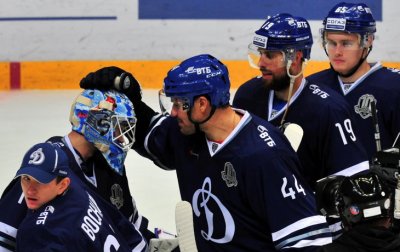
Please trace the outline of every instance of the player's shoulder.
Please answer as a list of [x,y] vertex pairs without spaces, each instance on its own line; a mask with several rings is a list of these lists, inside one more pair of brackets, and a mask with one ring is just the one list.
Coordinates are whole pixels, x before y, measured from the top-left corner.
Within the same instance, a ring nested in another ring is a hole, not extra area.
[[[29,211],[23,222],[20,224],[17,239],[17,246],[24,247],[28,247],[33,249],[44,248],[51,250],[51,248],[61,247],[65,249],[65,251],[72,251],[67,249],[67,248],[75,250],[86,246],[88,239],[84,236],[82,231],[80,231],[83,217],[82,215],[83,211],[79,208],[69,208],[67,205],[48,204],[35,211]],[[60,252],[64,250],[56,250]]]
[[[384,82],[384,86],[391,89],[393,88],[396,89],[400,89],[400,69],[384,67],[383,67],[375,71],[371,76],[373,80],[379,80],[382,82]],[[382,86],[380,82],[379,84],[381,86]]]
[[336,73],[329,68],[330,69],[325,69],[321,71],[311,74],[306,77],[307,80],[314,83],[318,83],[322,82],[325,83],[337,79],[337,77]]
[[242,145],[238,144],[237,150],[238,148],[237,156],[241,158],[241,160],[247,164],[250,162],[256,165],[251,169],[262,170],[266,169],[270,170],[281,169],[283,165],[289,163],[295,167],[298,162],[298,158],[295,152],[291,146],[288,140],[284,135],[279,128],[273,125],[267,121],[255,115],[250,114],[252,118],[248,125],[249,128],[247,132],[252,131],[246,135],[248,136],[242,137]]
[[252,92],[257,92],[260,90],[261,90],[265,89],[262,78],[263,77],[259,76],[251,79],[240,85],[236,93],[247,92],[251,91]]
[[251,117],[251,122],[250,120],[249,125],[251,132],[248,136],[255,139],[251,141],[252,145],[251,152],[256,152],[258,151],[260,155],[265,155],[265,149],[270,150],[271,155],[277,150],[283,148],[290,149],[287,141],[280,129],[267,121],[256,115],[249,113]]
[[319,108],[321,109],[334,108],[336,107],[342,109],[347,106],[346,100],[339,94],[334,90],[330,88],[327,84],[320,82],[314,82],[307,79],[307,83],[304,88],[304,92],[309,96],[308,98],[311,102],[316,103],[314,109]]
[[380,69],[381,70],[376,72],[381,75],[386,75],[391,77],[400,79],[400,69],[389,67],[384,66]]
[[65,144],[63,140],[63,137],[61,136],[53,136],[49,138],[46,141],[46,142],[58,145],[61,147],[63,147]]

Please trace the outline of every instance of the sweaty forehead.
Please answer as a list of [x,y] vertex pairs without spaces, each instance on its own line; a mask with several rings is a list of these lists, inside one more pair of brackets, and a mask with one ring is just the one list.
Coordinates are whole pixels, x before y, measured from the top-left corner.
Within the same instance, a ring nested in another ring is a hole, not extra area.
[[172,97],[171,100],[171,102],[176,103],[183,103],[187,101],[189,99],[182,97]]
[[327,32],[326,34],[326,38],[332,40],[356,40],[360,37],[359,36],[358,34],[343,32]]

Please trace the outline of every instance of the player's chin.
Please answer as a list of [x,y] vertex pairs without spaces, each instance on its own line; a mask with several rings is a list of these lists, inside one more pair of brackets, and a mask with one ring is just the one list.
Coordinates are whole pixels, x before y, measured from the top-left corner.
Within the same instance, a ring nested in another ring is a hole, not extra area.
[[180,132],[184,135],[191,135],[195,133],[195,129],[194,125],[190,125],[192,126],[180,126]]
[[32,210],[36,210],[37,209],[41,206],[39,202],[36,200],[26,200],[27,207]]
[[262,78],[265,80],[270,80],[274,77],[273,76],[271,73],[267,72],[261,72],[262,74]]
[[348,70],[349,69],[342,65],[332,65],[333,68],[337,73],[345,75],[346,73],[347,75]]

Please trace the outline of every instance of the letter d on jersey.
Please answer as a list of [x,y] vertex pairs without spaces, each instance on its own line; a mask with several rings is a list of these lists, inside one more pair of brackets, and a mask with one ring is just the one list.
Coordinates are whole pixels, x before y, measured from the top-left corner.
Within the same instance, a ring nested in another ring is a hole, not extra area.
[[[199,217],[201,216],[200,208],[203,208],[207,225],[208,223],[208,231],[201,230],[201,233],[204,239],[209,240],[216,243],[226,243],[230,242],[233,238],[235,231],[235,224],[231,214],[228,210],[216,196],[211,193],[211,179],[207,176],[204,181],[201,189],[196,190],[193,196],[192,202],[193,210],[196,216]],[[220,209],[212,209],[215,210],[219,210],[222,214],[225,224],[225,232],[224,236],[219,238],[215,238],[213,233],[214,229],[214,213],[208,208],[207,203],[212,199]],[[199,203],[199,197],[201,193],[201,200]]]

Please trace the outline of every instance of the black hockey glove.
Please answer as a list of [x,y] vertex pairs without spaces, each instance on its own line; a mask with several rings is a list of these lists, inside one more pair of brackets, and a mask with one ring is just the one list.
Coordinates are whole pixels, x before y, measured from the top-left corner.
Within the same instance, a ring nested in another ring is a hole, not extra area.
[[132,102],[134,106],[142,100],[142,94],[141,87],[138,81],[134,78],[132,74],[120,68],[113,66],[105,67],[98,70],[90,73],[80,81],[80,87],[84,89],[93,89],[106,90],[113,89],[118,90],[125,94]]

